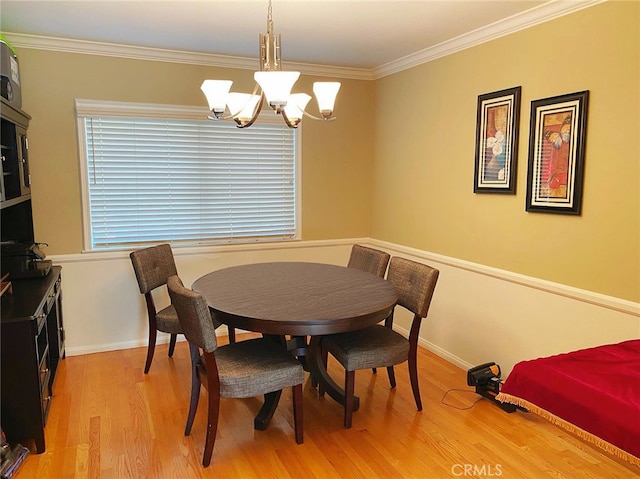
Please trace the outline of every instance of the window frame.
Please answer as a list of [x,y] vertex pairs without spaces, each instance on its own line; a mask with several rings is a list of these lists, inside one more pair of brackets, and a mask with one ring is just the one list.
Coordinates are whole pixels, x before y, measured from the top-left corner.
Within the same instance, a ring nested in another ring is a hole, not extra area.
[[[175,105],[75,99],[75,111],[77,130],[80,182],[81,194],[83,241],[83,253],[128,250],[132,249],[132,244],[95,248],[92,241],[88,171],[88,165],[85,117],[106,117],[198,121],[207,122],[208,110],[202,107]],[[192,242],[184,241],[176,242],[166,241],[176,247],[208,246],[226,244],[262,243],[300,240],[302,228],[301,201],[302,124],[294,130],[295,139],[294,162],[294,210],[295,232],[292,238],[283,238],[263,237],[214,239]],[[279,124],[283,123],[282,118],[270,111],[261,113],[257,121],[262,123]],[[151,245],[155,243],[139,241],[139,246]]]

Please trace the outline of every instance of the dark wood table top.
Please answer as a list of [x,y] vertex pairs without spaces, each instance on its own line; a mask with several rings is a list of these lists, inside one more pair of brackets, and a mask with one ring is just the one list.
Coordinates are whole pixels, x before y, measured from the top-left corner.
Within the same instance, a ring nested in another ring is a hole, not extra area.
[[392,285],[384,279],[356,269],[327,264],[299,262],[276,262],[244,265],[222,269],[208,274],[193,282],[192,289],[202,294],[206,300],[215,318],[221,322],[237,328],[276,335],[325,335],[363,328],[375,324],[388,316],[396,303],[397,296]]

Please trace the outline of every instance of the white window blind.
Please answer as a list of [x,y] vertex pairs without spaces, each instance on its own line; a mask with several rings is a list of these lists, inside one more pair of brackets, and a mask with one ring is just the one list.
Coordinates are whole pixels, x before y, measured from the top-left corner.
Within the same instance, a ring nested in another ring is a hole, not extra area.
[[106,115],[85,115],[82,119],[86,149],[86,176],[90,230],[90,249],[106,249],[162,242],[196,244],[225,241],[229,242],[290,239],[296,236],[296,132],[282,124],[254,124],[251,128],[239,129],[232,123],[203,120],[121,117]]

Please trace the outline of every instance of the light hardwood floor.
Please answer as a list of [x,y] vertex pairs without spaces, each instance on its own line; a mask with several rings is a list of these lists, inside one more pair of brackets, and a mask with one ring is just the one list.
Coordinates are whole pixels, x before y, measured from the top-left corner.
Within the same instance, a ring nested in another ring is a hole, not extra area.
[[[143,375],[146,347],[72,357],[61,361],[46,429],[46,453],[28,456],[16,478],[261,478],[473,478],[639,478],[640,468],[627,464],[534,415],[520,412],[508,414],[484,399],[474,403],[479,397],[466,386],[464,371],[423,349],[418,358],[424,411],[416,412],[405,363],[395,368],[399,387],[390,391],[386,371],[359,371],[356,375],[356,393],[361,399],[361,409],[354,413],[352,430],[343,429],[341,407],[328,397],[318,398],[307,377],[304,388],[304,444],[297,446],[293,438],[291,391],[285,391],[268,431],[253,430],[253,418],[261,404],[261,399],[222,399],[219,428],[210,468],[201,467],[206,417],[204,388],[191,436],[183,436],[190,389],[188,345],[180,342],[172,359],[166,358],[167,345],[158,345],[149,375]],[[330,360],[330,373],[337,379],[343,377],[343,370]]]

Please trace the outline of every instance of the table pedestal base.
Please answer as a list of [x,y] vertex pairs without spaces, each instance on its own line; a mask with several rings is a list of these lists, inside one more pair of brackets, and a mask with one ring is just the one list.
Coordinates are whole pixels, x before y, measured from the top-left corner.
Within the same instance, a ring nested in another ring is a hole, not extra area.
[[[322,385],[326,393],[333,399],[340,404],[344,406],[346,401],[346,397],[344,389],[337,385],[329,375],[322,359],[321,346],[322,336],[313,336],[310,341],[307,359],[307,366],[312,375],[312,378],[316,380],[319,386]],[[354,396],[353,407],[353,411],[359,410],[359,397]]]
[[262,407],[254,419],[254,429],[262,431],[266,430],[276,410],[282,391],[280,390],[274,392],[268,393],[264,395],[265,401]]
[[[296,336],[287,341],[287,349],[293,354],[297,356],[306,371],[310,372],[313,380],[318,384],[323,386],[325,392],[333,399],[340,404],[344,406],[346,401],[345,391],[341,387],[337,385],[329,375],[322,360],[321,349],[321,344],[322,336],[313,336],[308,346],[306,337]],[[262,407],[254,419],[254,430],[266,430],[277,407],[281,396],[281,391],[276,391],[264,395],[265,401]],[[359,410],[359,397],[355,396],[353,403],[353,411]]]

